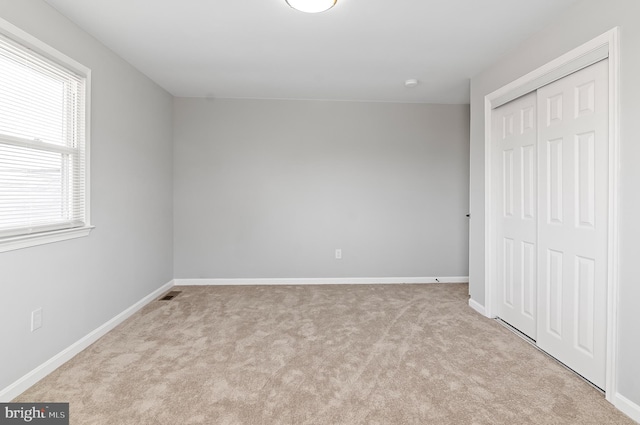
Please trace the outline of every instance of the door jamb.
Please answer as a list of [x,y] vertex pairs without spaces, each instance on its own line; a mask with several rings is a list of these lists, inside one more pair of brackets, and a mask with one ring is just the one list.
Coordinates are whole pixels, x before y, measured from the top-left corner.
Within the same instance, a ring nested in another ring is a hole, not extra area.
[[[617,369],[619,280],[618,267],[618,226],[619,218],[618,214],[619,146],[619,28],[616,27],[516,80],[485,96],[484,110],[485,114],[485,301],[484,312],[487,317],[494,318],[497,312],[497,302],[496,237],[497,221],[494,215],[497,190],[492,177],[494,170],[492,143],[492,110],[501,104],[505,103],[504,99],[535,90],[551,82],[592,64],[584,60],[599,50],[604,50],[609,60],[608,86],[609,90],[609,113],[608,126],[609,134],[608,237],[607,280],[607,325],[606,370],[605,392],[607,400],[613,403],[617,388]],[[574,69],[563,74],[564,70],[571,69],[573,63]]]

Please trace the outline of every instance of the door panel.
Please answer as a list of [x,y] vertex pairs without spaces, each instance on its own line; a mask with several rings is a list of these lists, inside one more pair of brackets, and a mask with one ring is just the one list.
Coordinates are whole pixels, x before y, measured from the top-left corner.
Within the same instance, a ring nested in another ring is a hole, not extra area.
[[532,93],[506,104],[495,110],[493,120],[496,151],[496,163],[500,164],[496,177],[501,182],[500,187],[499,206],[495,209],[499,212],[498,256],[498,316],[530,337],[535,339],[536,327],[537,297],[536,289],[537,257],[536,237],[537,203],[536,95]]
[[547,211],[547,219],[548,223],[562,224],[563,220],[563,203],[564,199],[563,192],[563,169],[564,165],[563,160],[563,144],[564,140],[561,137],[560,139],[548,140],[546,144],[547,146],[546,153],[543,157],[546,163],[545,170],[546,190],[543,195],[546,199]]
[[561,340],[563,336],[563,328],[562,324],[563,318],[563,288],[564,284],[563,261],[564,254],[562,251],[547,249],[546,274],[546,292],[540,292],[546,295],[545,299],[541,301],[540,306],[544,306],[546,325],[545,329],[548,334]]
[[535,321],[536,315],[536,288],[537,284],[536,279],[536,251],[535,244],[522,241],[521,244],[521,248],[522,260],[521,258],[522,271],[521,278],[523,290],[521,295],[522,297],[522,313],[528,318]]
[[606,59],[537,90],[537,102],[540,107],[538,123],[539,194],[538,199],[540,215],[538,219],[538,322],[537,345],[598,386],[604,388],[605,381],[606,329],[606,285],[608,202],[608,68]]

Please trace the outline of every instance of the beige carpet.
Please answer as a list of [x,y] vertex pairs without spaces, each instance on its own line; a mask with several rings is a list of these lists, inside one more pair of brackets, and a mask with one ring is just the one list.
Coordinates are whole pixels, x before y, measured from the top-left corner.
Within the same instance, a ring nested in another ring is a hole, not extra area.
[[631,424],[635,423],[614,409],[597,391],[496,322],[480,316],[468,307],[466,284],[423,285],[182,287],[182,293],[172,301],[155,301],[14,401],[70,402],[71,424],[93,425],[106,424],[574,424]]

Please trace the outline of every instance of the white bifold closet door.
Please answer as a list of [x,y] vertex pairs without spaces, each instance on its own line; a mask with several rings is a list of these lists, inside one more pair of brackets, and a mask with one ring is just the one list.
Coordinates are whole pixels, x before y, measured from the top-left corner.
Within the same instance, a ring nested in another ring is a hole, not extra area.
[[[498,241],[499,317],[535,340],[538,346],[601,388],[605,386],[606,349],[608,181],[608,62],[604,60],[554,82],[495,110],[494,128],[500,153],[498,180],[502,189],[498,220]],[[529,131],[530,120],[534,121],[533,128]]]
[[538,117],[539,189],[538,252],[539,300],[537,344],[544,350],[555,356],[577,372],[598,386],[604,389],[606,358],[607,253],[608,199],[608,70],[607,61],[601,61],[538,90]]
[[518,98],[494,111],[494,136],[500,148],[495,163],[500,165],[497,179],[500,183],[501,189],[498,230],[498,269],[499,317],[531,338],[536,340],[537,300],[536,283],[537,263],[537,183],[537,125],[536,92]]

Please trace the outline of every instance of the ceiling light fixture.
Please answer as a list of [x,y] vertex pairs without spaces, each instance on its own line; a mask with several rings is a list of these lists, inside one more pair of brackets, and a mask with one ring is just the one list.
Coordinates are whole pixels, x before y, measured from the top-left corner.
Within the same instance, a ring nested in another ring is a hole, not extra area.
[[286,0],[287,4],[291,7],[297,10],[307,13],[316,13],[323,12],[331,8],[336,4],[337,0]]

